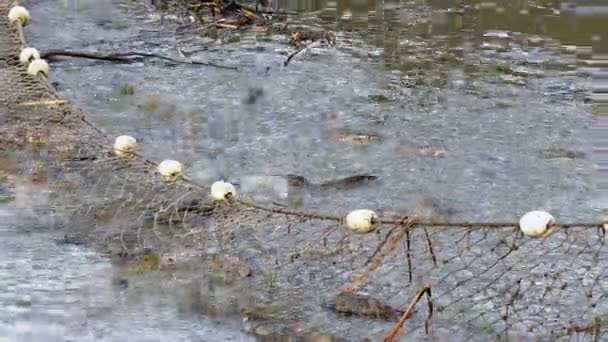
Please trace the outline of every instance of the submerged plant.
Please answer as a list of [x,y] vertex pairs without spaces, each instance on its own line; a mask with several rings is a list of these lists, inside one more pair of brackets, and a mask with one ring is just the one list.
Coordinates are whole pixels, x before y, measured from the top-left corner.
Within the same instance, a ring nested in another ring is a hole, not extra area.
[[127,85],[122,85],[120,88],[120,94],[123,96],[132,96],[135,94],[135,90],[133,86]]
[[152,253],[147,253],[140,258],[137,258],[130,263],[128,267],[128,274],[142,274],[144,273],[158,270],[159,265],[160,261],[158,254]]

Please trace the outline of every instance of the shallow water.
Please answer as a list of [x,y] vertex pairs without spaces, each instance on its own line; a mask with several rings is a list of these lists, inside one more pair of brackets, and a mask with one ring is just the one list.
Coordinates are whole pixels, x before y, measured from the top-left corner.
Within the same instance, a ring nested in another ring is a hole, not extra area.
[[[32,10],[41,19],[28,30],[29,37],[39,49],[56,48],[106,51],[145,50],[175,56],[177,46],[186,51],[200,49],[190,58],[243,66],[238,73],[214,68],[177,65],[168,68],[158,63],[112,65],[75,59],[57,63],[52,80],[59,83],[58,89],[111,134],[132,134],[140,141],[146,155],[153,159],[175,159],[185,162],[189,174],[204,184],[218,177],[236,179],[249,175],[270,175],[299,174],[318,182],[365,172],[377,175],[382,181],[358,190],[310,199],[306,205],[313,208],[322,205],[342,210],[362,205],[375,208],[407,208],[424,194],[448,204],[463,219],[509,220],[532,208],[543,208],[568,221],[592,218],[588,203],[591,193],[589,147],[585,134],[591,123],[588,107],[581,101],[587,81],[564,72],[575,71],[576,56],[560,53],[558,47],[531,46],[523,33],[489,32],[498,29],[518,29],[517,25],[504,27],[509,21],[489,25],[480,14],[465,15],[463,19],[477,19],[484,25],[455,29],[422,21],[403,36],[393,32],[391,10],[385,10],[386,20],[370,28],[371,24],[383,18],[370,18],[367,33],[351,33],[354,42],[381,45],[378,57],[357,58],[347,49],[320,50],[320,55],[305,56],[289,67],[279,68],[286,46],[243,36],[239,43],[205,47],[205,41],[175,32],[175,24],[142,23],[149,15],[142,10],[121,10],[119,4],[98,11],[83,4],[74,11],[51,2]],[[336,141],[336,131],[344,128],[380,134],[384,142],[362,147]],[[563,148],[587,153],[584,157],[570,161],[548,160],[542,157],[542,149]],[[446,157],[421,157],[407,151],[422,146],[434,146],[447,150]],[[263,96],[253,105],[243,103],[252,88],[262,88]],[[48,23],[56,25],[67,22],[70,26],[59,33],[41,28]],[[513,74],[501,74],[497,66],[513,62]],[[133,86],[134,96],[121,96],[121,86]],[[415,87],[402,86],[416,77],[424,83]],[[486,78],[474,69],[494,69]],[[441,63],[442,59],[456,58],[456,65]],[[387,38],[381,41],[378,32],[382,30]],[[262,72],[266,66],[273,66],[268,74]],[[356,29],[363,23],[351,23]],[[348,24],[339,22],[338,29]]]
[[3,223],[0,227],[0,289],[2,293],[0,300],[0,335],[8,341],[168,341],[188,340],[209,341],[250,341],[254,340],[233,327],[194,315],[184,315],[176,304],[172,291],[163,290],[162,283],[158,284],[158,279],[145,279],[133,280],[128,284],[116,282],[121,276],[109,259],[88,248],[60,243],[64,233],[48,229],[48,222],[23,224],[26,217],[19,214],[19,208],[5,208],[0,210]]
[[[357,207],[388,209],[411,208],[421,196],[431,196],[458,219],[513,221],[523,212],[537,208],[550,211],[561,221],[593,220],[590,145],[586,134],[592,124],[589,105],[583,101],[590,80],[576,75],[577,57],[560,45],[599,45],[592,40],[601,27],[578,18],[577,35],[563,29],[569,19],[557,2],[537,2],[536,6],[474,8],[477,2],[465,2],[464,15],[446,9],[456,7],[448,1],[369,4],[337,2],[335,13],[327,9],[314,16],[339,16],[323,24],[338,31],[338,49],[319,49],[298,57],[286,68],[280,67],[288,50],[282,39],[264,40],[246,34],[233,44],[215,45],[181,30],[168,18],[162,25],[152,9],[122,1],[67,1],[42,1],[28,6],[36,20],[25,30],[29,42],[40,50],[65,49],[96,51],[151,51],[176,57],[178,48],[192,52],[191,58],[242,67],[241,71],[148,62],[128,65],[111,64],[72,59],[53,64],[51,79],[60,91],[98,125],[114,135],[129,134],[137,138],[145,156],[155,160],[176,159],[185,162],[188,174],[203,184],[219,178],[238,179],[243,186],[247,176],[301,174],[315,183],[359,173],[376,174],[381,180],[355,190],[306,196],[305,207],[342,212]],[[2,320],[6,329],[47,336],[116,340],[125,339],[160,340],[155,322],[165,322],[163,340],[247,340],[229,320],[220,327],[202,317],[180,314],[176,304],[144,280],[135,290],[116,288],[107,275],[114,269],[108,260],[85,248],[53,244],[60,232],[31,230],[25,237],[9,225],[3,228],[2,251],[8,251],[6,281],[9,294],[6,306],[11,314]],[[361,146],[338,141],[337,132],[344,128],[381,135],[382,142]],[[572,160],[546,159],[541,152],[554,147],[586,153]],[[421,156],[414,151],[427,145],[445,149],[446,156]],[[264,93],[250,105],[244,100],[258,88]],[[21,279],[15,262],[33,266]],[[134,96],[121,95],[121,87],[133,86]],[[329,4],[318,4],[305,10],[318,11]],[[296,11],[300,6],[278,3],[282,7]],[[285,192],[285,184],[276,185],[276,194]],[[30,295],[31,306],[24,305],[23,295]],[[335,327],[346,334],[347,324]],[[49,284],[41,289],[31,290],[37,284]]]

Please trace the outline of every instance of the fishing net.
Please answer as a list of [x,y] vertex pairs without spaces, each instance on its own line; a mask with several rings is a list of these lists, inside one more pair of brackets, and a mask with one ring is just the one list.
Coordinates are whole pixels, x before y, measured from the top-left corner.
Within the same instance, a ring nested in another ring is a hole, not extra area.
[[[235,286],[257,303],[267,303],[264,310],[231,301],[224,306],[201,299],[201,287],[196,288],[199,305],[208,313],[238,314],[250,320],[272,321],[288,327],[299,321],[350,340],[385,337],[400,317],[407,318],[403,330],[421,339],[443,336],[477,339],[528,335],[554,339],[579,335],[599,340],[605,337],[608,314],[608,272],[605,264],[608,254],[604,241],[604,230],[600,225],[588,224],[562,226],[546,239],[533,239],[522,236],[515,224],[441,224],[429,222],[418,224],[404,213],[403,219],[385,220],[375,234],[355,235],[343,226],[344,213],[321,213],[301,212],[278,206],[263,206],[239,197],[225,203],[211,201],[207,187],[188,180],[187,174],[175,183],[164,183],[158,172],[156,163],[136,154],[126,158],[116,156],[112,149],[114,139],[87,121],[86,117],[60,98],[44,76],[31,76],[19,61],[19,52],[26,46],[20,24],[10,24],[6,15],[14,3],[4,0],[0,4],[0,131],[0,147],[6,161],[1,179],[15,189],[16,202],[65,232],[65,242],[89,244],[115,256],[128,259],[132,270],[167,270],[175,280],[182,274],[198,273]],[[196,260],[182,268],[179,263],[184,260]]]

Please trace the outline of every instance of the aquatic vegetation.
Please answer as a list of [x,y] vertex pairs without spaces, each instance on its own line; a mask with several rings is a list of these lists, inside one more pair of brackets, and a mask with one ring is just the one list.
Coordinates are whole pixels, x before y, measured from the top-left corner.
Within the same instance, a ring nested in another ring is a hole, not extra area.
[[137,274],[143,274],[149,272],[156,271],[159,269],[160,259],[159,255],[151,252],[145,252],[142,256],[137,256],[128,262],[128,273],[136,275]]
[[135,90],[134,86],[128,85],[122,85],[119,90],[120,91],[120,95],[125,96],[132,96],[135,94]]
[[262,282],[264,287],[268,290],[276,289],[279,288],[280,284],[280,277],[279,273],[275,272],[266,272],[262,274]]
[[206,263],[213,281],[220,284],[231,284],[250,276],[252,272],[251,268],[244,262],[235,256],[227,255],[215,254],[210,256]]
[[500,65],[496,65],[495,68],[496,72],[504,74],[512,74],[513,72],[512,66],[504,64],[498,64]]
[[369,144],[382,142],[384,140],[380,134],[374,133],[370,133],[354,131],[347,129],[341,129],[336,131],[337,141],[343,143],[349,143],[355,145],[369,145]]
[[551,160],[561,159],[566,160],[581,159],[586,157],[586,153],[579,151],[571,150],[563,148],[549,148],[541,151],[541,153],[543,158]]
[[156,112],[160,109],[161,105],[161,101],[159,97],[157,96],[147,96],[144,101],[142,107],[145,112],[151,113]]

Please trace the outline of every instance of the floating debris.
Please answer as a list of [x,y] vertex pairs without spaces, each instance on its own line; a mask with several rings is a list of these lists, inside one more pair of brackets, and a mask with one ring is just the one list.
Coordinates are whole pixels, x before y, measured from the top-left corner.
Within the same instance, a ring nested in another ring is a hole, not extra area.
[[136,254],[130,257],[127,263],[128,274],[141,274],[149,272],[156,271],[159,269],[160,259],[159,255],[155,253],[148,249],[146,249],[140,254]]
[[584,152],[565,149],[563,148],[548,148],[541,152],[543,158],[550,160],[567,160],[580,159],[585,158],[586,154]]
[[240,280],[244,278],[252,275],[252,271],[250,267],[236,256],[215,254],[210,256],[206,263],[215,280],[220,280],[224,282],[229,283]]
[[368,145],[374,143],[382,142],[383,140],[382,136],[376,133],[368,133],[356,131],[352,131],[347,129],[341,129],[336,132],[337,137],[337,141],[341,143],[346,143],[358,145]]
[[507,31],[495,30],[492,30],[488,31],[482,36],[487,37],[502,39],[506,39],[511,37],[511,33]]
[[442,147],[436,146],[399,146],[397,152],[399,156],[406,157],[428,157],[441,158],[446,157],[448,153],[446,149]]

